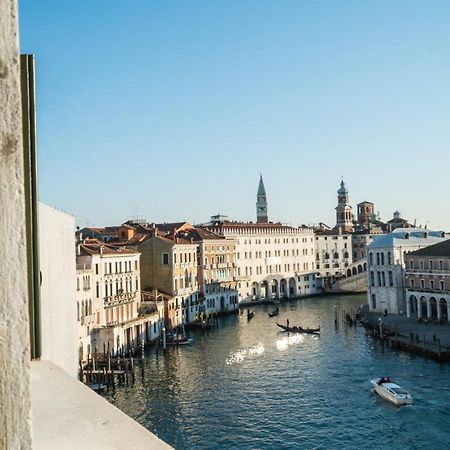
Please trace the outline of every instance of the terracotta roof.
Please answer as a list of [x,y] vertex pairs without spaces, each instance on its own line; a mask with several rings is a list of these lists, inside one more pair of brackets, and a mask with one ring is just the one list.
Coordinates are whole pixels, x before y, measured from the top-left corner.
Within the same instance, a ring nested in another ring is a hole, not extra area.
[[106,255],[123,254],[135,254],[138,252],[134,249],[127,248],[123,246],[116,246],[109,244],[104,243],[96,239],[85,239],[80,245],[79,251],[80,255],[95,255],[102,254]]

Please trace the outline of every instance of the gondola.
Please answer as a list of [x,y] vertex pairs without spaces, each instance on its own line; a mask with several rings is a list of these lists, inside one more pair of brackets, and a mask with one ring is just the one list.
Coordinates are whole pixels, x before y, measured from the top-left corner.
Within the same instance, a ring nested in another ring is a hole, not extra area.
[[287,332],[305,333],[308,334],[319,334],[320,332],[320,327],[316,328],[306,328],[294,326],[295,327],[290,327],[277,323],[277,326]]
[[254,316],[256,314],[252,311],[248,310],[247,313],[247,320],[251,320]]
[[274,317],[279,315],[279,309],[278,307],[270,313],[268,313],[269,318]]

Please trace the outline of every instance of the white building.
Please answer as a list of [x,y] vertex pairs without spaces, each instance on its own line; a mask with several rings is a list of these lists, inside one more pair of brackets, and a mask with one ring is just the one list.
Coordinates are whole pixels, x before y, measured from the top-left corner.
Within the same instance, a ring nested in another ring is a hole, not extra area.
[[315,269],[323,276],[338,276],[344,274],[348,266],[352,264],[352,235],[348,233],[343,234],[333,230],[319,233],[315,235]]
[[74,250],[75,240],[74,236],[75,222],[74,217],[39,202],[39,252],[41,283],[40,295],[41,299],[42,360],[50,360],[76,378],[78,374],[78,367],[76,329],[75,287],[75,259]]
[[[234,238],[236,243],[237,288],[239,292],[239,301],[244,301],[298,296],[311,294],[315,288],[315,265],[314,234],[312,228],[302,227],[296,228],[276,223],[260,223],[224,222],[213,222],[207,227],[212,231],[226,237]],[[301,281],[306,274],[311,275],[311,282],[307,282],[308,288]]]
[[[152,325],[150,315],[139,315],[139,308],[141,300],[139,253],[132,249],[113,246],[94,239],[86,239],[77,246],[77,261],[78,271],[77,275],[78,297],[77,311],[79,322],[79,329],[87,328],[79,337],[79,355],[85,355],[89,352],[102,352],[106,350],[111,352],[126,351],[140,346],[143,340],[148,341],[149,329]],[[89,342],[87,338],[90,334],[90,349],[84,346]]]
[[373,241],[368,248],[368,272],[369,280],[368,301],[370,311],[394,313],[406,313],[405,288],[405,254],[445,240],[445,233],[438,231],[433,231],[417,228],[399,228],[387,235],[375,236]]

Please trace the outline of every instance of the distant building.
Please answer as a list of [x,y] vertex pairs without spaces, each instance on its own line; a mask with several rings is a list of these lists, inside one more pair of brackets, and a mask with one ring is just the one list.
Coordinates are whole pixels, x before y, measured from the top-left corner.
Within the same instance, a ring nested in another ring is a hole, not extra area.
[[408,317],[415,318],[422,318],[432,320],[439,320],[444,322],[448,322],[450,315],[450,240],[447,240],[406,254],[405,258],[406,262],[405,274],[406,304],[406,312]]
[[395,211],[393,215],[393,219],[389,220],[387,223],[388,227],[390,231],[393,231],[398,228],[411,228],[415,227],[411,224],[405,219],[401,218],[401,214],[399,211]]
[[368,248],[368,271],[369,279],[368,302],[370,311],[394,313],[398,314],[402,312],[406,313],[405,286],[405,257],[406,253],[441,242],[445,239],[445,233],[438,231],[430,231],[418,228],[400,228],[386,235],[374,236],[373,241]]
[[374,203],[366,201],[357,204],[357,221],[359,225],[368,225],[373,220],[374,216]]
[[316,232],[315,239],[315,268],[323,276],[339,276],[346,272],[346,268],[352,264],[352,235],[349,233],[339,233],[335,230],[329,230],[331,231]]
[[173,297],[174,301],[169,301],[166,317],[166,329],[170,330],[193,320],[199,309],[197,259],[197,244],[189,237],[183,237],[183,233],[193,226],[185,222],[173,223],[138,225],[134,237],[124,245],[133,246],[141,255],[140,263],[142,284],[143,289],[147,291],[157,290],[161,291],[169,297]]
[[347,189],[343,180],[342,179],[340,187],[337,192],[338,196],[338,204],[336,208],[336,224],[335,228],[339,231],[348,233],[353,231],[352,212],[352,208],[349,202],[349,194]]
[[259,186],[258,185],[257,198],[256,206],[257,216],[257,223],[269,223],[268,216],[268,211],[267,198],[263,181],[262,175],[260,175]]
[[[205,227],[210,231],[225,237],[234,239],[236,243],[236,265],[237,273],[236,278],[240,301],[246,301],[307,295],[317,292],[315,280],[316,275],[315,264],[314,237],[313,230],[305,226],[297,228],[276,223],[258,223],[223,221],[213,221]],[[308,282],[303,283],[305,275],[310,275]]]
[[[77,312],[80,334],[80,345],[79,352],[81,357],[93,352],[108,350],[114,353],[136,348],[148,340],[148,329],[155,317],[139,314],[139,308],[141,300],[140,271],[139,263],[140,255],[135,249],[114,246],[95,239],[85,239],[77,244]],[[90,345],[87,337],[90,336]]]

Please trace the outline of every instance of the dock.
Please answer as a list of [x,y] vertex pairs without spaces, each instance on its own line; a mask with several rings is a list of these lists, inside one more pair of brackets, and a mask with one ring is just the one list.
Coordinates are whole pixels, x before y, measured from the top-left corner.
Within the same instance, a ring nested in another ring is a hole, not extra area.
[[384,315],[376,313],[368,313],[362,322],[368,334],[381,341],[391,347],[397,349],[441,361],[450,361],[450,324],[430,323],[420,323],[416,320],[399,315]]

